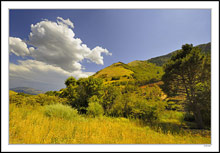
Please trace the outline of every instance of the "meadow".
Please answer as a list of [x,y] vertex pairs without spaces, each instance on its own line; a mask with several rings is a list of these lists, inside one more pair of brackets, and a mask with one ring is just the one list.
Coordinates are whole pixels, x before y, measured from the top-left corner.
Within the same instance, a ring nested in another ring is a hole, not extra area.
[[[141,120],[130,119],[119,117],[120,118],[107,117],[103,116],[97,117],[90,117],[83,115],[76,114],[69,117],[68,113],[72,108],[66,110],[64,114],[54,113],[56,114],[50,113],[53,115],[48,115],[48,112],[53,111],[44,106],[37,106],[39,107],[27,106],[19,107],[14,104],[10,104],[10,111],[9,134],[10,132],[9,141],[10,144],[210,144],[211,140],[210,131],[198,130],[190,130],[178,129],[178,128],[174,131],[169,131],[170,127],[166,127],[166,131],[163,130],[163,128],[154,128],[144,124]],[[163,119],[169,121],[178,123],[178,116],[174,115],[168,115]]]

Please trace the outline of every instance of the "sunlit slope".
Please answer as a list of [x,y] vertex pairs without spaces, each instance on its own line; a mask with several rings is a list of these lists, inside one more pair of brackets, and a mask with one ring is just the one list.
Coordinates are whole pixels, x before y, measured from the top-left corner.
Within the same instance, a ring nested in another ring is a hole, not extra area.
[[155,65],[155,64],[147,62],[148,61],[140,61],[136,60],[136,61],[131,62],[127,64],[134,73],[133,75],[134,79],[141,81],[142,80],[146,80],[150,81],[157,80],[159,81],[164,73],[162,67],[158,66]]
[[99,71],[93,75],[96,78],[102,78],[106,80],[104,81],[110,81],[121,80],[125,81],[131,79],[132,79],[132,75],[134,72],[127,67],[126,64],[125,64],[121,62],[117,62],[119,63],[115,63],[110,66],[103,69]]
[[10,90],[9,91],[9,96],[14,95],[18,94],[17,93],[17,92]]
[[104,81],[109,83],[112,82],[121,82],[132,81],[141,83],[142,85],[151,82],[160,81],[163,74],[164,73],[162,67],[156,66],[155,64],[147,62],[148,61],[134,61],[127,64],[121,62],[115,63],[110,66],[103,69],[99,71],[96,74],[92,75],[96,78],[100,78],[104,79]]

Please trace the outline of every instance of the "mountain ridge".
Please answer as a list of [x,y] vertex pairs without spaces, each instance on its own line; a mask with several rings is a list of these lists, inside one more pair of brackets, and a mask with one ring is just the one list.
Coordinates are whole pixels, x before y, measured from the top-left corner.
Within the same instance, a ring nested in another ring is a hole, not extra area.
[[37,95],[38,94],[45,93],[43,91],[28,87],[14,87],[16,88],[12,88],[8,89],[18,93],[23,93],[33,95]]
[[[147,60],[148,61],[155,64],[159,66],[161,66],[169,60],[171,56],[177,52],[178,51],[182,49],[177,49],[179,50],[176,50],[167,54],[160,56],[155,57]],[[202,53],[211,53],[211,42],[205,44],[201,44],[193,47],[197,47],[200,48]]]

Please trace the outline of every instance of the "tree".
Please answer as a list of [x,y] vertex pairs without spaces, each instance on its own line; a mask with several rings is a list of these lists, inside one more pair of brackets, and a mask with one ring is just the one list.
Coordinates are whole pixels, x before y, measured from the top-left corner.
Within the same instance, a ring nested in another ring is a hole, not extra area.
[[71,83],[71,85],[76,86],[76,81],[77,83],[76,79],[72,76],[68,78],[65,82],[66,87],[68,87]]
[[73,107],[78,109],[80,107],[78,103],[77,104],[78,95],[79,95],[77,91],[77,82],[75,78],[71,76],[71,77],[68,78],[65,82],[66,88],[61,90],[60,97],[64,98],[64,97],[68,99],[70,105]]
[[[201,102],[198,98],[201,93],[198,89],[202,87],[198,84],[203,84],[209,80],[209,78],[207,78],[207,72],[211,70],[208,69],[209,66],[207,65],[208,61],[205,61],[205,56],[201,54],[201,52],[199,48],[195,47],[192,45],[187,44],[182,46],[182,50],[180,50],[175,54],[174,54],[168,62],[164,65],[164,69],[165,73],[162,78],[163,83],[164,81],[163,89],[168,95],[169,96],[184,95],[185,96],[186,108],[188,108],[188,111],[192,111],[193,113],[198,126],[198,128],[204,128],[203,116],[202,116],[201,112],[204,107],[201,103]],[[208,91],[203,91],[206,92]]]
[[103,107],[104,108],[105,114],[109,114],[109,112],[113,105],[116,98],[121,95],[121,92],[119,88],[114,86],[110,84],[111,85],[108,85],[104,86],[103,90],[104,92],[102,98],[103,99],[101,103]]
[[86,78],[82,78],[77,81],[77,85],[78,85],[77,89],[79,96],[79,98],[77,100],[78,105],[80,109],[79,111],[82,113],[86,113],[89,101],[89,97],[90,98],[95,95],[99,98],[101,98],[103,94],[103,83],[102,79],[90,77]]

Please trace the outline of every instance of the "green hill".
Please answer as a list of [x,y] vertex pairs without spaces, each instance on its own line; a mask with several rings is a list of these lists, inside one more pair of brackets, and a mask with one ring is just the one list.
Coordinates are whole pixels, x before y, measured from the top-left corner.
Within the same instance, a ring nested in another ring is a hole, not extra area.
[[[174,51],[168,54],[161,56],[157,56],[159,57],[152,58],[148,60],[147,61],[155,64],[159,66],[161,66],[169,60],[172,55],[173,54],[179,50],[175,50],[177,51]],[[201,52],[206,53],[211,53],[211,41],[210,43],[204,44],[202,44],[194,47],[197,47],[201,49]]]
[[115,63],[110,66],[103,69],[94,74],[93,77],[97,78],[101,78],[104,79],[105,83],[122,82],[135,82],[141,85],[151,81],[156,81],[160,80],[163,73],[162,67],[157,66],[154,64],[150,63],[146,61],[134,61],[127,64],[121,62]]
[[156,66],[156,65],[151,63],[147,61],[134,61],[129,63],[128,64],[128,65],[130,68],[134,73],[132,74],[133,78],[137,80],[138,81],[142,81],[140,82],[147,81],[145,82],[152,81],[150,82],[158,81],[162,78],[161,77],[163,74],[164,73],[162,67]]
[[17,88],[12,88],[9,90],[19,93],[23,93],[32,95],[36,95],[41,93],[45,93],[42,91],[27,87],[15,87]]

